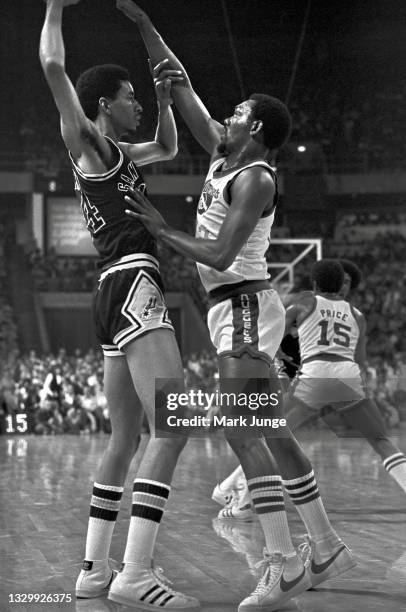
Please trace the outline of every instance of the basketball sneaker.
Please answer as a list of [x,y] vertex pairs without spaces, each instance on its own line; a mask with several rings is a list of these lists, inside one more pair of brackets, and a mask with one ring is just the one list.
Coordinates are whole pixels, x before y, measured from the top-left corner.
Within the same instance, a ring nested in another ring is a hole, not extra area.
[[278,552],[274,553],[269,553],[264,549],[264,558],[261,562],[263,573],[253,593],[243,600],[238,607],[238,612],[269,612],[279,609],[283,603],[305,591],[311,587],[311,581],[300,557],[296,554],[286,556]]
[[107,593],[117,573],[117,569],[112,569],[111,565],[119,565],[114,560],[110,559],[107,561],[90,561],[84,560],[81,571],[76,583],[76,597],[79,599],[88,599],[101,597]]
[[247,504],[243,506],[239,506],[237,500],[237,503],[232,503],[227,506],[219,511],[218,515],[218,519],[234,519],[244,521],[252,521],[254,514],[251,504]]
[[232,489],[226,490],[222,490],[220,484],[217,484],[213,491],[212,495],[212,499],[219,504],[223,506],[227,505],[232,501],[233,497],[233,491]]
[[319,541],[313,540],[307,533],[304,537],[304,541],[299,547],[299,553],[305,566],[308,570],[311,581],[311,586],[314,587],[328,579],[333,578],[350,569],[354,568],[357,564],[347,546],[337,537],[334,542],[330,537]]
[[176,591],[172,589],[172,584],[163,574],[163,569],[152,567],[148,569],[139,569],[129,568],[128,565],[124,565],[123,569],[116,577],[108,595],[108,600],[118,603],[130,606],[134,606],[138,609],[143,610],[188,610],[196,609],[200,607],[199,601],[195,598]]

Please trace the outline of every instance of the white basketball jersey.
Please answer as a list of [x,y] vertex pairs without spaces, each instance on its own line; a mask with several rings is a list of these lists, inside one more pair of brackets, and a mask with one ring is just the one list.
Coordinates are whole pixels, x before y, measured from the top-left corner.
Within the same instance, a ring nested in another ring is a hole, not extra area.
[[[265,253],[269,246],[271,229],[274,219],[274,207],[270,214],[259,219],[256,226],[229,268],[224,271],[219,271],[197,262],[198,271],[203,285],[206,291],[210,291],[218,286],[237,283],[246,280],[260,280],[269,278]],[[226,159],[222,158],[215,160],[210,166],[199,202],[197,212],[196,237],[216,240],[231,203],[230,191],[231,184],[239,173],[247,168],[258,166],[263,167],[270,171],[276,187],[276,179],[273,169],[264,161],[256,161],[244,166],[223,171],[218,170]],[[277,190],[274,199],[275,204],[277,197]]]
[[362,314],[344,300],[330,300],[318,295],[315,298],[314,310],[302,321],[298,327],[301,360],[322,353],[334,354],[350,360],[354,360],[355,351],[359,337],[359,327],[354,313]]

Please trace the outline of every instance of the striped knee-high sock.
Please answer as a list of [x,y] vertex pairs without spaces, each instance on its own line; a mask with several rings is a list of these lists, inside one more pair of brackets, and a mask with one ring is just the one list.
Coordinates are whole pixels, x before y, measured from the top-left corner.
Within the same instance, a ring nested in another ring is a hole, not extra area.
[[292,543],[285,509],[282,485],[282,481],[280,476],[266,476],[262,477],[251,478],[247,482],[253,503],[265,536],[266,546],[268,552],[279,552],[285,555],[290,556],[295,554],[295,550]]
[[90,509],[90,513],[86,543],[85,561],[92,561],[107,560],[114,528],[121,502],[123,487],[119,487],[96,483],[94,483]]
[[124,559],[126,571],[130,568],[129,563],[134,568],[150,568],[157,535],[159,526],[167,500],[169,496],[170,488],[167,484],[147,479],[135,479],[133,488],[132,511]]
[[330,536],[339,538],[331,525],[322,502],[313,470],[310,473],[294,479],[288,480],[283,480],[283,484],[289,496],[305,525],[310,536],[316,540],[320,540]]
[[406,493],[406,457],[403,453],[399,452],[390,456],[383,460],[383,465],[386,470]]

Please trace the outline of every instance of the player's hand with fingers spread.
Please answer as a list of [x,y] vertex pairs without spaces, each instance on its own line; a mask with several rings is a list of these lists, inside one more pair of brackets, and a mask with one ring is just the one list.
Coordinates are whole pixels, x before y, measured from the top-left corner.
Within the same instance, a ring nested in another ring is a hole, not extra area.
[[154,81],[154,84],[157,98],[160,104],[164,104],[169,105],[173,103],[171,96],[171,87],[173,83],[183,81],[182,71],[174,70],[167,68],[169,59],[165,59],[160,62],[151,70]]
[[161,230],[168,226],[166,222],[156,208],[154,207],[143,193],[137,189],[130,189],[129,191],[130,195],[125,196],[126,202],[131,205],[132,210],[128,209],[125,211],[127,215],[141,221],[152,235],[157,238],[159,235]]
[[136,3],[131,0],[116,0],[116,7],[126,15],[130,19],[135,22],[138,22],[149,18],[147,15]]

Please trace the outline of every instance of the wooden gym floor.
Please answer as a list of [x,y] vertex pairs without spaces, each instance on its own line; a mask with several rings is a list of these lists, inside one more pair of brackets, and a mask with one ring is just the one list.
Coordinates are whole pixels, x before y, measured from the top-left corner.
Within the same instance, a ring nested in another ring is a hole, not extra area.
[[[106,443],[106,436],[13,437],[0,436],[0,456],[1,464],[0,549],[1,559],[0,612],[45,612],[56,610],[84,612],[125,612],[137,609],[113,604],[104,599],[74,601],[74,586],[82,561],[91,487],[96,466]],[[280,609],[307,612],[406,612],[406,497],[381,466],[379,459],[364,441],[351,438],[337,438],[328,430],[299,432],[299,438],[313,463],[327,510],[336,529],[355,554],[358,564],[356,569],[321,585],[316,591],[307,592]],[[177,588],[200,598],[203,612],[235,612],[240,601],[253,589],[257,582],[255,565],[261,558],[263,540],[258,522],[242,523],[218,521],[215,518],[220,507],[211,500],[212,487],[236,466],[236,460],[220,436],[202,440],[192,439],[182,455],[175,474],[171,496],[159,535],[155,559]],[[121,562],[129,521],[132,483],[136,466],[145,443],[144,438],[129,476],[110,555]],[[72,595],[72,603],[10,603],[10,593],[63,593]],[[295,544],[305,529],[289,502],[288,507],[289,519]],[[399,446],[406,450],[406,433],[404,429],[397,439]]]

